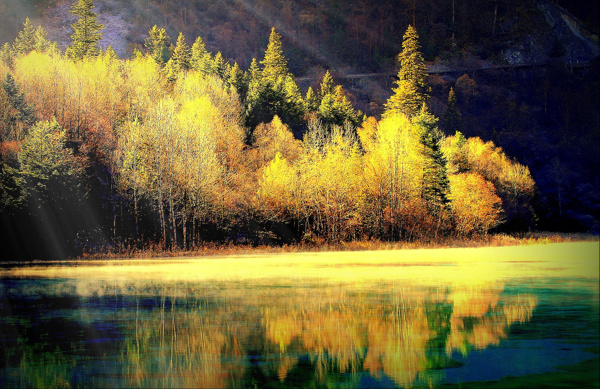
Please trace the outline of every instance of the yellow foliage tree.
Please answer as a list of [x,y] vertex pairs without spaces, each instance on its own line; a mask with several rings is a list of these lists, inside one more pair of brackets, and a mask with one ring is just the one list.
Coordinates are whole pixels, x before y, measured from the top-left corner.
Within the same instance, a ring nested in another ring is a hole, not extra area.
[[463,173],[449,176],[451,191],[451,206],[452,212],[456,225],[456,233],[460,235],[470,235],[476,233],[481,233],[485,234],[490,229],[498,225],[501,221],[501,208],[502,202],[496,194],[495,186],[490,182],[484,179],[481,175],[474,173]]

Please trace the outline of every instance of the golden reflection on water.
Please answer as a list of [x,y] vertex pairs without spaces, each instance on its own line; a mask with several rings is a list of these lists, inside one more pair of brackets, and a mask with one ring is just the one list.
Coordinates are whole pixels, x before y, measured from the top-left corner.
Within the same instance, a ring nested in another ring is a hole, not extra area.
[[[76,291],[96,296],[99,290],[136,297],[137,305],[135,320],[129,319],[121,355],[124,376],[128,386],[224,387],[247,386],[249,377],[257,374],[290,385],[306,384],[310,386],[326,384],[329,375],[368,372],[375,377],[385,375],[401,386],[411,386],[418,378],[434,384],[439,378],[438,370],[447,367],[454,350],[466,355],[472,350],[499,344],[513,323],[529,321],[538,299],[528,294],[514,295],[504,294],[503,283],[445,286],[415,286],[405,282],[346,284],[326,282],[280,289],[276,281],[258,284],[241,282],[228,289],[224,285],[170,284],[144,281],[133,282],[116,286],[104,281],[96,282],[87,280],[77,280]],[[307,354],[311,367],[301,373],[310,376],[308,381],[300,383],[288,380],[288,374],[300,365],[298,359]],[[157,294],[160,298],[155,309],[139,309],[140,300]],[[261,364],[253,367],[251,357],[260,355]],[[122,312],[127,317],[132,312]]]
[[[584,243],[510,248],[346,253],[302,254],[263,258],[254,256],[213,259],[187,259],[172,261],[110,261],[90,263],[69,263],[62,266],[1,269],[0,277],[34,277],[65,278],[54,290],[36,290],[34,285],[27,293],[55,296],[103,297],[120,296],[135,301],[135,309],[119,310],[114,319],[125,324],[118,354],[124,386],[217,387],[252,386],[273,380],[292,386],[326,385],[330,376],[354,377],[353,373],[368,372],[375,377],[388,376],[399,386],[411,386],[416,382],[434,385],[441,378],[440,370],[452,366],[452,353],[459,352],[466,356],[471,351],[497,345],[506,338],[511,325],[529,321],[539,301],[535,295],[506,293],[506,280],[540,277],[598,277],[598,243]],[[79,311],[78,320],[86,322],[85,311]]]

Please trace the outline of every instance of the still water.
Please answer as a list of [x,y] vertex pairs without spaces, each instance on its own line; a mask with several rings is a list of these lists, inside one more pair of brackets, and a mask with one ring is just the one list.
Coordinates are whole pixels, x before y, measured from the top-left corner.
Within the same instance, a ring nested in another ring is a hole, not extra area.
[[0,387],[442,387],[490,385],[521,387],[557,385],[598,386],[599,306],[598,242],[487,249],[461,249],[283,255],[171,260],[74,262],[24,266],[5,265],[0,272]]

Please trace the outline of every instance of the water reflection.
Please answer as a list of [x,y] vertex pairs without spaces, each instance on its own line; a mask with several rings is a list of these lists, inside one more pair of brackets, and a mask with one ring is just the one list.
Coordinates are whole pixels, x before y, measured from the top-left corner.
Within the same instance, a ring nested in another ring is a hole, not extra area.
[[507,293],[501,282],[472,285],[434,286],[412,285],[406,282],[334,283],[315,280],[296,285],[280,281],[264,280],[260,282],[113,282],[98,280],[36,280],[18,279],[4,282],[2,308],[3,368],[0,383],[40,387],[72,386],[76,384],[137,387],[185,387],[320,386],[347,384],[351,386],[436,384],[444,379],[443,369],[461,366],[452,356],[458,351],[466,358],[471,351],[497,345],[508,336],[510,325],[529,321],[538,303],[536,295]]

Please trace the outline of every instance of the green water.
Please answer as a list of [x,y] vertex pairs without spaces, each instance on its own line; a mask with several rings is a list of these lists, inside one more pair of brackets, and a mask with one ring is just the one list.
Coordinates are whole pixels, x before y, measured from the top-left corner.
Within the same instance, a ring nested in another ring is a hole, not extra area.
[[316,278],[280,278],[193,281],[149,279],[39,278],[3,276],[0,280],[0,341],[0,387],[439,387],[479,387],[483,383],[496,387],[598,386],[599,305],[597,277],[534,277],[453,283],[416,283],[406,280],[335,281]]

